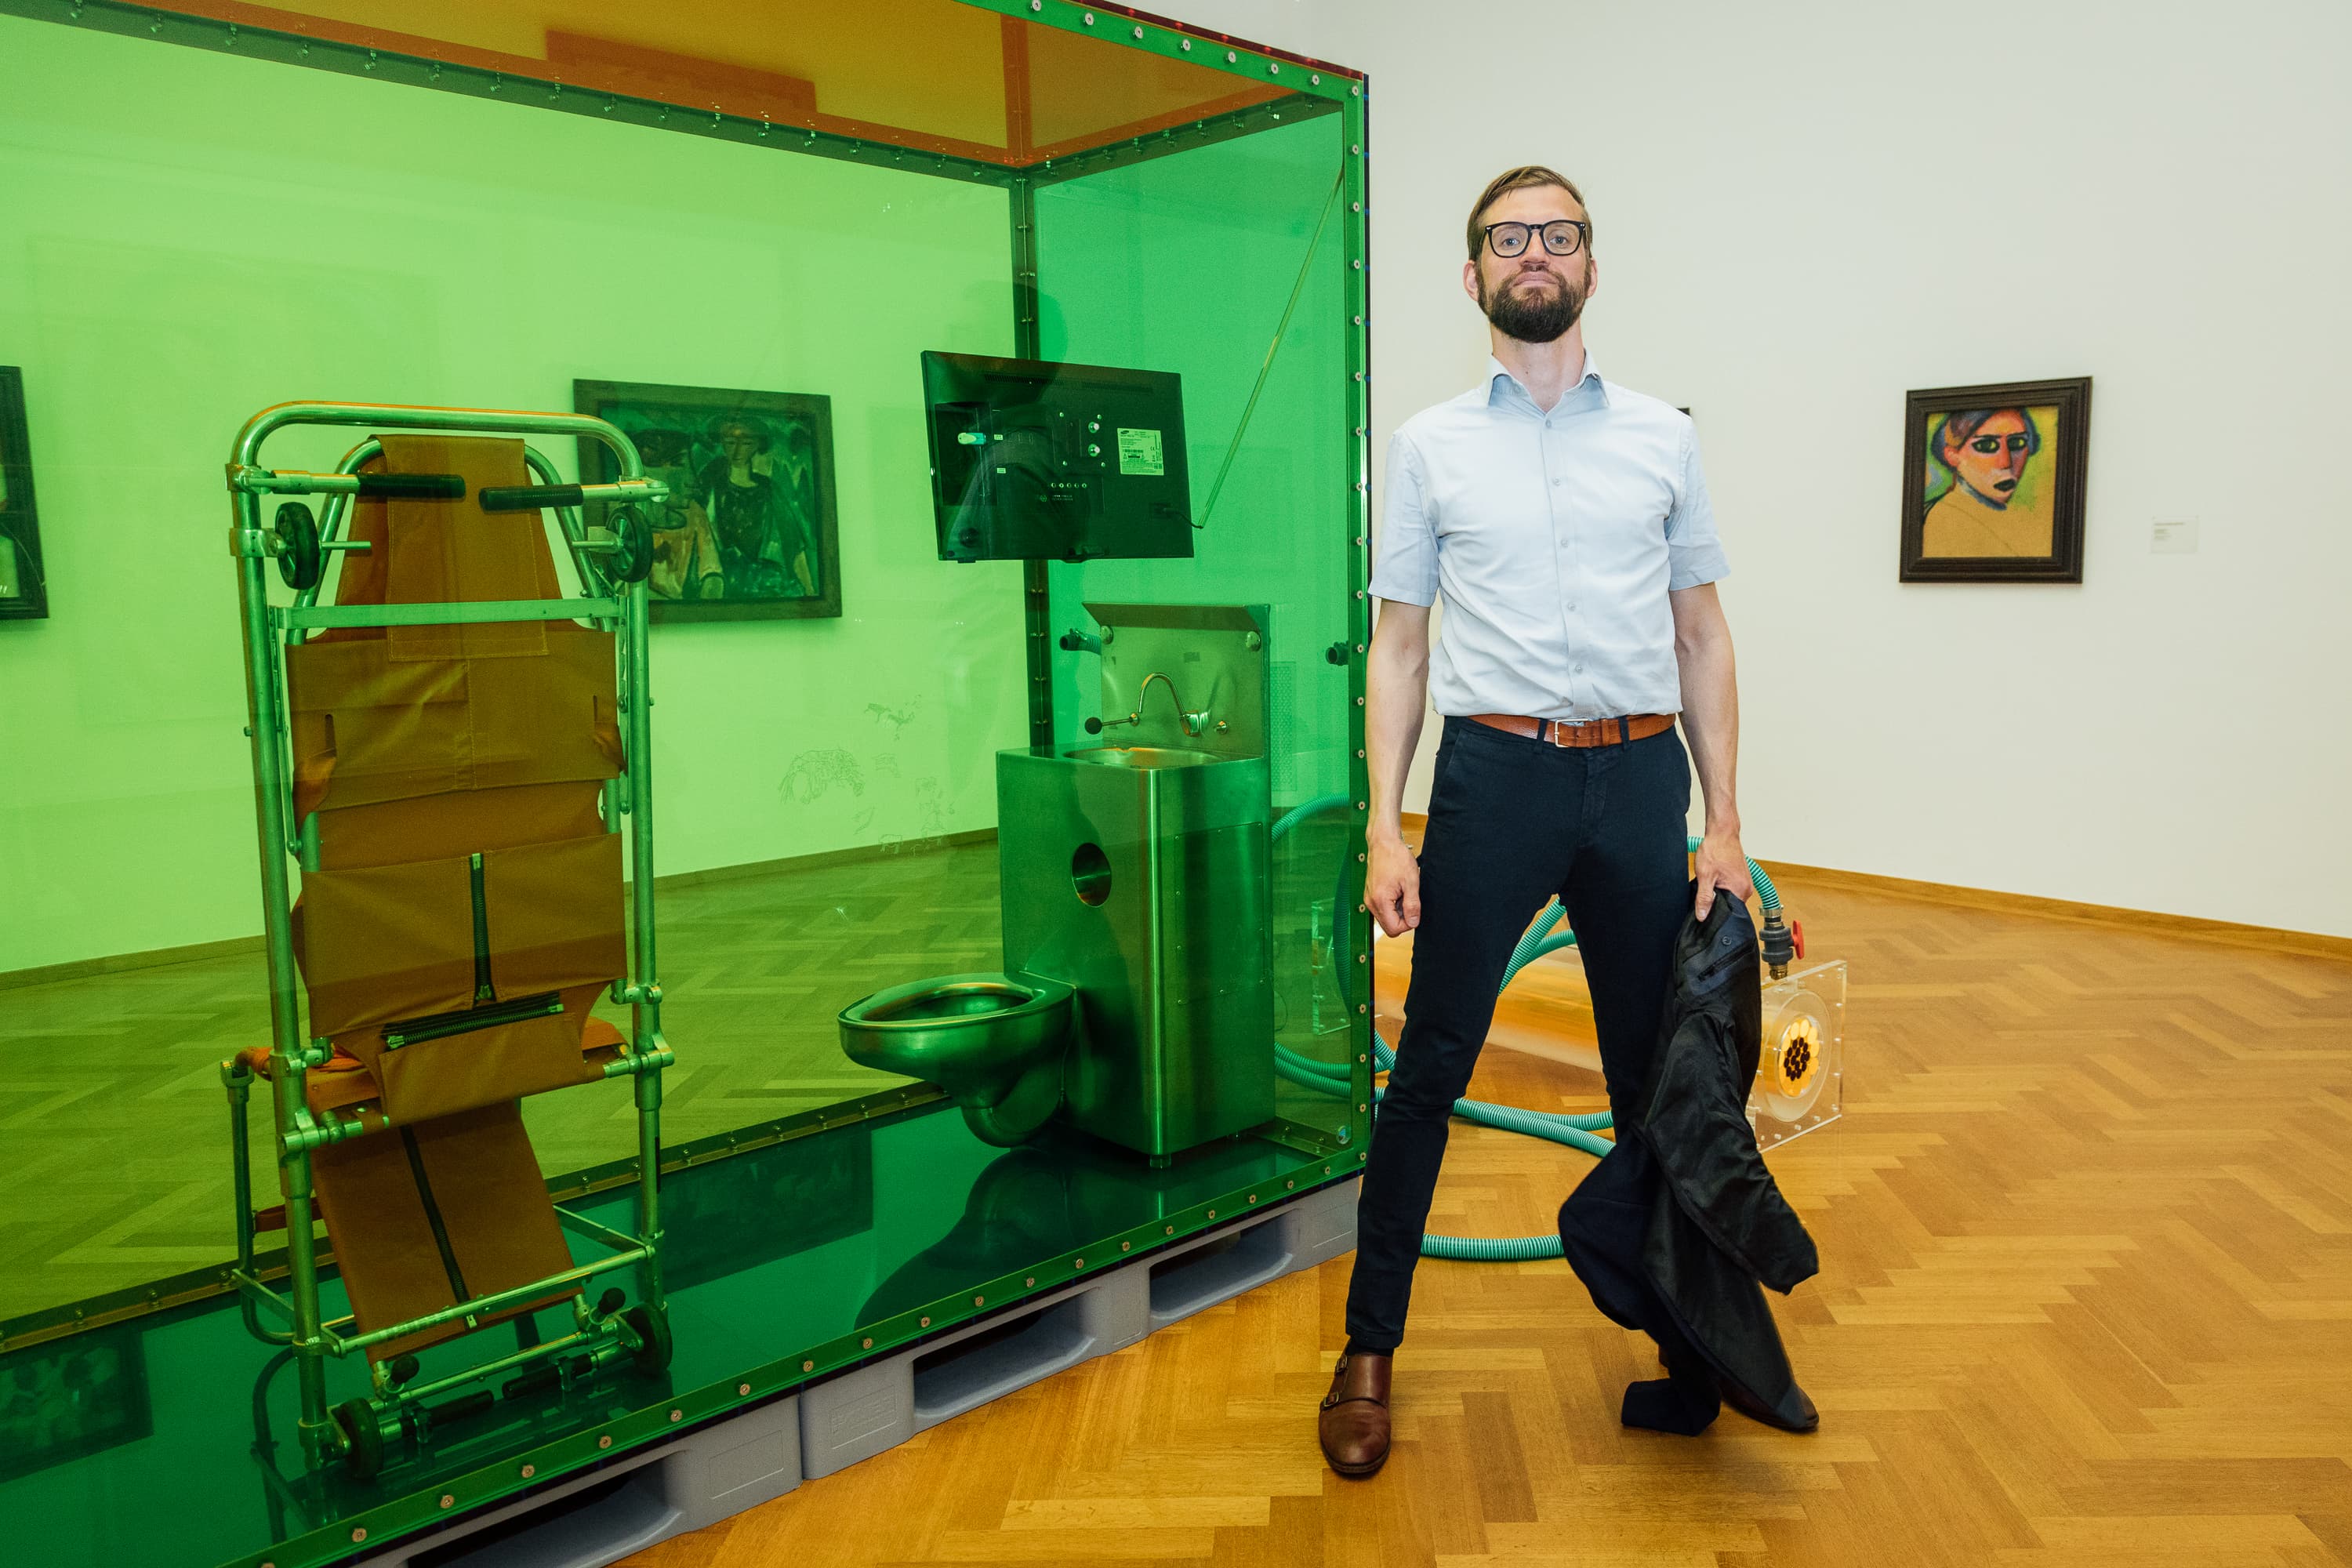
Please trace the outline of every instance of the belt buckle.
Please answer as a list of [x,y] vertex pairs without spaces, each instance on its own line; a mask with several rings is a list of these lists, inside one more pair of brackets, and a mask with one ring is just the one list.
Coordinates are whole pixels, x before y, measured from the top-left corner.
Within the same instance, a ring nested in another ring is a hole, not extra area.
[[1559,749],[1576,749],[1580,741],[1564,738],[1566,731],[1580,731],[1600,721],[1567,721],[1556,720],[1550,721],[1549,734],[1553,744]]

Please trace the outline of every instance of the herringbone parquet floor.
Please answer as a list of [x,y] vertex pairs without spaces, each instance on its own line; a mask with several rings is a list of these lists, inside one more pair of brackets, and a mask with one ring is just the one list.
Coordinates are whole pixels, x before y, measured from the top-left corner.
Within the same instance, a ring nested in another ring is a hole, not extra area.
[[[1777,1306],[1801,1375],[1824,1413],[1818,1435],[1790,1437],[1727,1415],[1696,1441],[1623,1431],[1614,1418],[1623,1384],[1654,1373],[1642,1342],[1601,1321],[1561,1265],[1423,1265],[1395,1395],[1395,1456],[1372,1481],[1342,1482],[1318,1458],[1312,1415],[1341,1340],[1347,1259],[1292,1278],[940,1426],[908,1445],[632,1562],[640,1568],[931,1563],[1717,1565],[1956,1564],[2315,1568],[2352,1560],[2352,964],[1804,886],[1782,884],[1820,954],[1853,960],[1845,1120],[1774,1152],[1779,1178],[1821,1241],[1824,1272]],[[1585,1163],[1552,1146],[1457,1126],[1433,1225],[1475,1235],[1539,1231]],[[1597,1104],[1597,1079],[1559,1060],[1494,1049],[1473,1093],[1564,1110]]]

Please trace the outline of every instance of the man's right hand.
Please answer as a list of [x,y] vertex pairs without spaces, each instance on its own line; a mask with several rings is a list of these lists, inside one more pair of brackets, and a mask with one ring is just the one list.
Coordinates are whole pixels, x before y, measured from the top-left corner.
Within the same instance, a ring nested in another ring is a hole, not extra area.
[[1373,840],[1369,844],[1366,887],[1367,905],[1384,934],[1393,937],[1418,926],[1421,916],[1418,862],[1411,847],[1400,836]]

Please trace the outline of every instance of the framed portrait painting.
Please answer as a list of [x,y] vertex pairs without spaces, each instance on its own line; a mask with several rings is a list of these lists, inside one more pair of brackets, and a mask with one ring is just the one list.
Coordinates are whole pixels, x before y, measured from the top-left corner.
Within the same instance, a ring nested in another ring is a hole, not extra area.
[[[655,621],[840,616],[842,606],[830,400],[823,395],[582,380],[575,382],[575,409],[614,423],[635,442],[648,475],[665,480],[670,494],[652,519],[656,555],[647,584]],[[583,439],[579,455],[583,479],[600,483],[616,477],[603,444]],[[601,507],[591,506],[589,522],[601,523]]]
[[1906,401],[1900,574],[1902,582],[2082,582],[2090,377],[1909,392]]
[[48,612],[20,368],[0,365],[0,619],[46,619]]

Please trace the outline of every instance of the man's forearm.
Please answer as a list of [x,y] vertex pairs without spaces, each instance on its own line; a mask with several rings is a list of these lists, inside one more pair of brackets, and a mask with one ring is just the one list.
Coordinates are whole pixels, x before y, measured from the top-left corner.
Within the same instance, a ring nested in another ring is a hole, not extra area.
[[1385,646],[1376,639],[1367,672],[1366,739],[1370,788],[1368,839],[1402,837],[1402,805],[1405,778],[1421,733],[1426,706],[1427,655]]
[[1709,637],[1695,646],[1676,649],[1684,706],[1682,721],[1702,790],[1707,834],[1739,833],[1739,817],[1735,792],[1738,727],[1735,659],[1728,635]]

